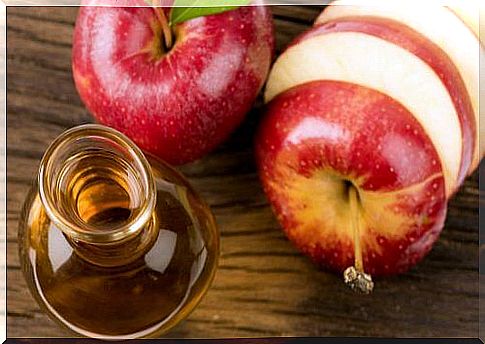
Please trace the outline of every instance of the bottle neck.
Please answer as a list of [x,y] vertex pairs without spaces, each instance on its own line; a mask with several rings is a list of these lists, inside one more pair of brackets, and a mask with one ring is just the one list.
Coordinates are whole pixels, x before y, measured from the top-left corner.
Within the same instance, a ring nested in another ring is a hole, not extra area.
[[67,237],[73,246],[81,255],[102,265],[113,265],[124,260],[116,252],[131,257],[150,241],[150,231],[157,227],[152,224],[154,220],[152,216],[156,200],[156,193],[154,181],[148,161],[136,145],[122,134],[110,128],[99,125],[89,124],[73,128],[60,135],[47,150],[41,162],[38,181],[41,200],[50,219]]

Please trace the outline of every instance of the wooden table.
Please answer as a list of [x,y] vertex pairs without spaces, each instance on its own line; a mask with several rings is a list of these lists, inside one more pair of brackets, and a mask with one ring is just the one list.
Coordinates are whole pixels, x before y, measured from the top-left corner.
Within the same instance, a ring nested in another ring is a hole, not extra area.
[[[281,336],[478,336],[478,269],[479,243],[478,204],[481,195],[478,188],[478,172],[469,178],[451,202],[445,229],[439,241],[424,261],[405,275],[378,280],[375,292],[370,296],[356,295],[345,287],[340,277],[318,270],[286,240],[268,205],[258,180],[252,154],[252,137],[260,116],[258,101],[253,112],[228,141],[211,154],[197,162],[180,168],[212,207],[221,230],[222,250],[219,270],[212,287],[203,301],[190,317],[169,333],[168,337],[246,337]],[[17,252],[17,226],[20,208],[44,150],[55,137],[68,127],[93,121],[78,97],[71,75],[71,38],[77,8],[11,8],[7,9],[7,88],[8,92],[7,125],[7,168],[8,258],[7,297],[8,309],[7,328],[9,336],[66,336],[64,332],[41,311],[29,293],[20,270]],[[317,7],[282,7],[273,7],[278,53],[294,36],[308,28],[321,9]]]

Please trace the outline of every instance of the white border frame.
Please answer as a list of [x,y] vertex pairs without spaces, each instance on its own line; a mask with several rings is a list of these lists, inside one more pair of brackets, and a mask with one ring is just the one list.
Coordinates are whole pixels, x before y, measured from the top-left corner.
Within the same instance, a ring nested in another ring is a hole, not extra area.
[[[6,6],[80,6],[81,0],[0,0],[0,105],[0,140],[0,252],[4,252],[0,256],[0,342],[4,342],[6,338],[7,320],[6,277],[7,255],[7,222],[6,203],[7,199],[6,186],[7,143],[6,138],[7,115],[6,110],[7,92],[6,81],[7,56],[6,35]],[[331,0],[265,0],[266,5],[327,5]],[[386,0],[390,3],[404,2],[408,5],[419,8],[423,3],[447,5],[463,2],[467,0]],[[479,317],[479,338],[485,338],[485,314],[485,304],[480,298]],[[485,267],[484,262],[480,262],[480,272],[479,279],[480,297],[485,291]],[[485,9],[480,10],[480,36],[485,37],[485,24],[481,26],[481,22],[485,23]],[[485,64],[485,56],[480,56],[480,87],[482,87],[482,78],[485,78],[485,69],[481,67]],[[99,6],[112,6],[116,0],[94,0]],[[227,6],[231,4],[231,0],[220,0],[219,5],[216,0],[210,6]],[[485,6],[485,0],[468,0],[471,4],[475,4],[478,9],[480,5]],[[367,4],[371,5],[381,0],[367,0]],[[161,5],[170,3],[174,0],[161,0]],[[485,163],[482,163],[480,173],[485,169]],[[347,0],[347,4],[351,4],[356,0]],[[482,186],[482,180],[479,185]],[[479,137],[480,140],[485,138]]]
[[7,305],[6,298],[6,263],[7,259],[6,238],[7,238],[6,229],[6,176],[6,4],[1,0],[0,5],[0,91],[0,124],[0,230],[0,252],[4,253],[0,255],[0,341],[3,342],[6,338],[6,309]]

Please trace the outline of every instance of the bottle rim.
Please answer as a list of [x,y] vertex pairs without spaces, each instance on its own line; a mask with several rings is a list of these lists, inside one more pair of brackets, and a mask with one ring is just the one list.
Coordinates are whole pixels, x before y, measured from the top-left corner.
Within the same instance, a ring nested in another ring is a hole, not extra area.
[[[126,239],[139,232],[150,220],[155,207],[156,199],[156,186],[149,162],[139,147],[129,138],[115,129],[99,124],[84,124],[69,129],[57,137],[49,146],[41,159],[38,176],[39,194],[43,205],[48,216],[54,224],[68,236],[73,239],[85,242],[98,244],[118,242]],[[57,161],[61,152],[70,144],[74,143],[78,138],[99,138],[110,141],[123,148],[133,160],[140,177],[141,187],[143,191],[142,201],[136,215],[132,218],[111,229],[103,231],[90,230],[88,223],[84,226],[70,220],[58,211],[58,205],[53,195],[56,190],[52,190],[52,170],[53,164],[62,162]]]

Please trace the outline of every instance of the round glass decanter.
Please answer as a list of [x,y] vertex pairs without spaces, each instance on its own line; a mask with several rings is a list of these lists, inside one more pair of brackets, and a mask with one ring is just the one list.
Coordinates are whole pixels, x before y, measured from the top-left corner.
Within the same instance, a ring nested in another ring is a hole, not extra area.
[[66,328],[85,336],[109,339],[133,338],[159,335],[174,326],[191,312],[207,291],[215,273],[219,251],[219,235],[212,213],[183,177],[171,167],[149,155],[145,156],[135,144],[118,131],[100,125],[90,124],[70,129],[57,138],[47,150],[40,164],[38,177],[26,199],[19,226],[19,251],[23,271],[31,291],[43,309],[56,321]]

